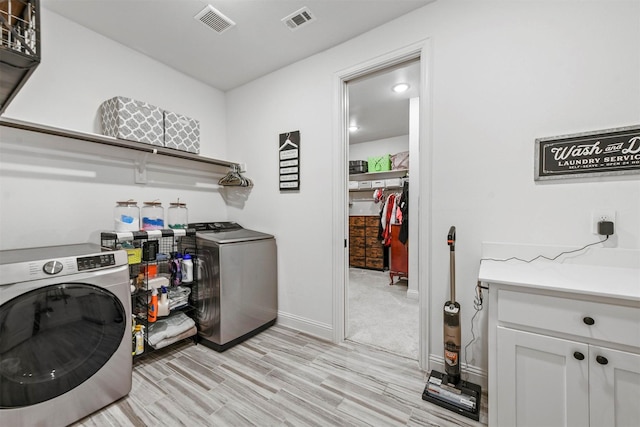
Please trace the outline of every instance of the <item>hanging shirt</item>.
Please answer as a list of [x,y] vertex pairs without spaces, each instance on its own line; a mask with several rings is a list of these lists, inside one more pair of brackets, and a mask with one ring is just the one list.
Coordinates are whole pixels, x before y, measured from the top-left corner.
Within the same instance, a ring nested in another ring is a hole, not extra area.
[[391,242],[391,225],[395,222],[394,213],[394,208],[397,208],[396,201],[396,194],[390,194],[385,204],[384,211],[384,215],[381,216],[384,220],[383,224],[383,242],[384,246],[390,246]]
[[406,244],[408,240],[408,236],[409,204],[409,182],[405,181],[403,185],[403,189],[402,194],[400,198],[400,209],[402,213],[402,219],[400,231],[398,237],[401,243]]

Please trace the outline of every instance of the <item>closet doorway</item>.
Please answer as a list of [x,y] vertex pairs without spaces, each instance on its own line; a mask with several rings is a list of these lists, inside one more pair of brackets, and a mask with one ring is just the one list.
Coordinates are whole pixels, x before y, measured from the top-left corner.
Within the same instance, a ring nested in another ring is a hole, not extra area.
[[349,256],[345,303],[345,339],[373,346],[413,359],[418,360],[420,343],[418,280],[409,276],[409,239],[418,239],[409,232],[409,197],[412,193],[410,183],[412,155],[417,161],[420,81],[420,58],[414,58],[355,78],[346,82],[349,133],[348,140],[348,230]]

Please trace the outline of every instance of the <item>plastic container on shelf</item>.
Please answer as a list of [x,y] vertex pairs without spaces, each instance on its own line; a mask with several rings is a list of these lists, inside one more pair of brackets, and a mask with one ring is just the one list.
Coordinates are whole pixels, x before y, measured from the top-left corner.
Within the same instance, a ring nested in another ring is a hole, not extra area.
[[191,255],[189,253],[185,253],[182,260],[182,283],[186,283],[185,284],[193,282],[193,263]]
[[116,206],[114,209],[114,228],[116,232],[127,231],[140,231],[140,210],[137,205],[136,201],[130,199],[126,201],[118,201]]
[[136,332],[135,329],[132,333],[132,356],[135,356],[136,354],[137,345],[136,341],[137,339]]
[[158,264],[154,262],[155,263],[150,263],[143,265],[140,266],[140,273],[144,274],[146,280],[147,279],[156,278],[158,271]]
[[184,229],[188,228],[188,210],[185,203],[183,203],[179,202],[171,203],[168,209],[168,227],[171,229]]
[[159,301],[158,302],[158,316],[161,317],[168,316],[170,311],[169,307],[168,292],[167,288],[164,286],[162,286],[161,291],[161,296]]
[[164,228],[164,209],[162,205],[158,200],[150,202],[144,202],[144,205],[142,209],[142,230],[156,230]]
[[142,325],[137,325],[135,328],[135,354],[138,355],[143,353],[144,351],[144,330]]

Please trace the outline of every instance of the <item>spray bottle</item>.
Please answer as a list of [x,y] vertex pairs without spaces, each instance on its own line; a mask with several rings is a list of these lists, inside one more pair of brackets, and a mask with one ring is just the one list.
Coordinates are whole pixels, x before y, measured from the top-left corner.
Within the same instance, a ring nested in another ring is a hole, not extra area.
[[154,287],[152,290],[151,298],[148,305],[148,311],[147,313],[148,317],[148,322],[152,323],[156,322],[158,313],[158,302],[157,289]]

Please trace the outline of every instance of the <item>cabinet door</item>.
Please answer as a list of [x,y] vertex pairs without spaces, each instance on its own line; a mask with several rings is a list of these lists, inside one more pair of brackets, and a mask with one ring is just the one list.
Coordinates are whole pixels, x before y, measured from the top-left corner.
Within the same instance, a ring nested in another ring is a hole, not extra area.
[[499,426],[587,426],[589,422],[588,375],[589,371],[588,348],[586,344],[506,328],[497,327],[497,370],[498,398],[497,409]]
[[590,346],[590,383],[591,427],[637,426],[640,422],[640,355],[596,346]]

